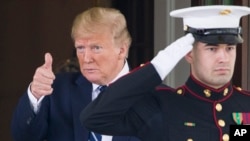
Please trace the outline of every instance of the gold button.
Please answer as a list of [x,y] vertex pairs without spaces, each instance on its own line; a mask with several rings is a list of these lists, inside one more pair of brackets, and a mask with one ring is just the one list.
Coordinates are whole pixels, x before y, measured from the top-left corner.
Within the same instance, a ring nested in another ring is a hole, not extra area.
[[193,139],[192,138],[188,138],[187,141],[193,141]]
[[211,95],[211,91],[207,89],[206,90],[205,88],[204,93],[206,97],[210,97]]
[[222,105],[219,103],[217,103],[215,107],[218,112],[222,111]]
[[177,94],[181,95],[183,93],[182,89],[178,89],[180,90],[177,90]]
[[225,97],[228,93],[228,88],[226,88],[225,90],[224,88],[224,92],[223,94]]
[[219,120],[218,121],[219,126],[224,127],[225,125],[225,121],[221,119]]
[[222,137],[223,141],[229,141],[229,135],[228,134],[224,134]]
[[235,88],[239,91],[242,91],[242,88],[240,87]]

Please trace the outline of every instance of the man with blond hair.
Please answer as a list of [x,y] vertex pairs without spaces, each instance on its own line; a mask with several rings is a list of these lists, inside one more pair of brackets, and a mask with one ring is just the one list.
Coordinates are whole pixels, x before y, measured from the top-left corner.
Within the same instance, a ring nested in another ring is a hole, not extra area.
[[138,141],[137,138],[124,136],[114,136],[102,135],[92,132],[81,126],[79,118],[80,111],[86,107],[92,100],[96,98],[101,91],[101,86],[108,85],[116,80],[123,75],[129,72],[129,67],[127,61],[128,52],[131,42],[131,38],[127,28],[126,22],[124,17],[118,9],[95,7],[89,9],[78,15],[74,21],[72,29],[72,39],[73,39],[80,68],[80,72],[73,73],[73,72],[54,74],[52,66],[53,57],[50,53],[46,53],[44,59],[45,60],[44,64],[36,69],[33,79],[27,90],[21,98],[14,113],[12,121],[12,134],[15,141],[95,141]]

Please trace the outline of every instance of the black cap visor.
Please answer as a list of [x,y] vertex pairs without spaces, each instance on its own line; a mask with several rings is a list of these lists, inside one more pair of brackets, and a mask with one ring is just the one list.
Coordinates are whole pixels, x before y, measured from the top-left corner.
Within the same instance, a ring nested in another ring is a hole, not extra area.
[[243,40],[240,35],[201,35],[193,34],[194,37],[196,41],[199,41],[204,43],[215,44],[236,44],[243,43]]
[[241,36],[241,29],[240,27],[236,28],[224,28],[206,29],[198,29],[190,27],[187,27],[185,30],[186,33],[192,33],[196,41],[205,42],[203,43],[218,44],[236,44],[243,43],[243,40]]

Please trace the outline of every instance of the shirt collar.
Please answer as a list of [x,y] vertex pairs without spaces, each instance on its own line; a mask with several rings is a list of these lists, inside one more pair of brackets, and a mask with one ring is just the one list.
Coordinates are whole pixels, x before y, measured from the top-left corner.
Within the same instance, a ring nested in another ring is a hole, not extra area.
[[[112,83],[121,77],[129,72],[129,68],[127,60],[126,59],[125,64],[123,68],[117,76],[110,82],[109,83],[109,84]],[[101,85],[93,83],[92,84],[93,91],[97,89],[98,85],[99,86]]]

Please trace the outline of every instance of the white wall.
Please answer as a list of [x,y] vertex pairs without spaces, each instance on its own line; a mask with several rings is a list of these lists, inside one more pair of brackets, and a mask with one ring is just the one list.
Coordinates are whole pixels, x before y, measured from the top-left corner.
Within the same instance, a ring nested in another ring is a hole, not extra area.
[[[191,3],[191,0],[177,1],[179,0],[155,0],[154,3],[154,7],[155,11],[154,16],[154,49],[155,55],[156,55],[158,51],[164,48],[168,45],[170,44],[178,38],[184,35],[183,28],[182,19],[177,19],[169,16],[170,11],[176,9],[190,7]],[[185,60],[186,59],[182,59],[177,65],[173,71],[167,76],[164,82],[165,83],[170,86],[175,87],[181,86],[186,80],[189,75],[190,72],[189,65]]]

